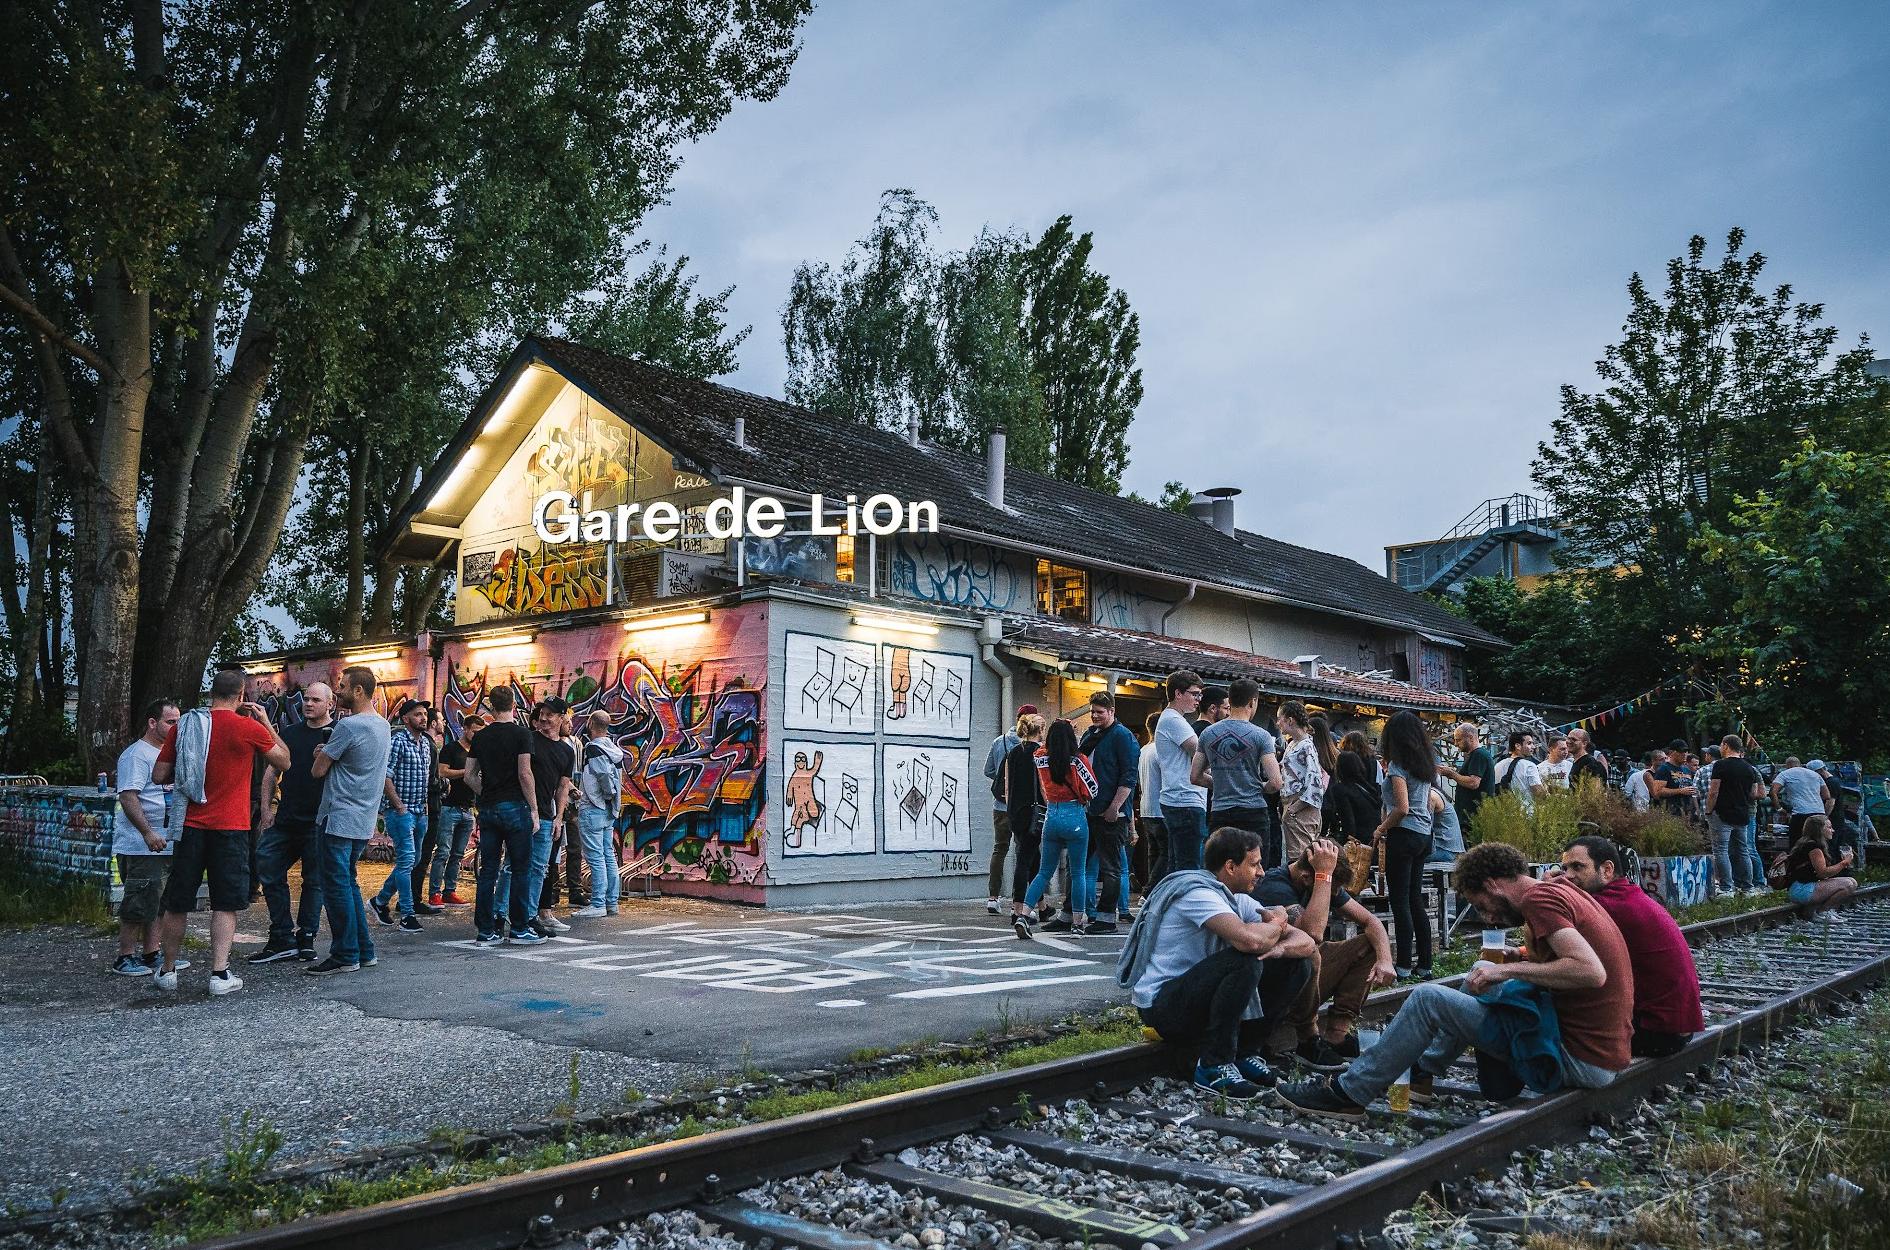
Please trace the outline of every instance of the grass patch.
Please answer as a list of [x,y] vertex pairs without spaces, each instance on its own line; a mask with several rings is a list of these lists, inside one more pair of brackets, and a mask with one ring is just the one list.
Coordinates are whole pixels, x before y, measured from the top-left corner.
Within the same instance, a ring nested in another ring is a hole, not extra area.
[[115,932],[116,923],[106,899],[95,883],[72,877],[47,878],[43,873],[29,867],[11,849],[0,849],[0,927],[20,927],[50,925],[77,925],[101,932]]

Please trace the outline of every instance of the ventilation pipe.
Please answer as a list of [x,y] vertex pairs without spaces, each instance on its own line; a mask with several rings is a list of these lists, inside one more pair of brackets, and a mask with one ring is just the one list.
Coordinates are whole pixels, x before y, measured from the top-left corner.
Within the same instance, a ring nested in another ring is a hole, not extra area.
[[734,442],[736,447],[743,450],[747,449],[746,436],[746,417],[738,414],[734,419]]
[[981,645],[981,656],[983,664],[1000,679],[1000,701],[999,734],[1010,730],[1009,718],[1013,711],[1013,680],[1010,666],[996,657],[996,648],[1003,638],[1002,619],[997,616],[984,616],[981,622],[978,638]]
[[994,508],[1004,509],[1007,435],[1005,430],[1001,427],[990,432],[987,445],[987,472],[986,499]]
[[[1204,489],[1190,506],[1191,512],[1230,538],[1235,536],[1234,497],[1241,493],[1240,488],[1226,487]],[[1203,511],[1194,511],[1198,507],[1202,507]]]

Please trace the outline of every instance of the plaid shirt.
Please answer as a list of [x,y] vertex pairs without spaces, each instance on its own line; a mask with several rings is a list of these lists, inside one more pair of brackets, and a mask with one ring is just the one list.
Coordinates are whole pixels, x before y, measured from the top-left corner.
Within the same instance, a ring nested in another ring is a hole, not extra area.
[[[390,735],[387,774],[402,802],[411,810],[426,811],[429,786],[432,773],[432,743],[425,735],[416,737],[403,726]],[[391,803],[383,799],[383,811],[393,810]]]

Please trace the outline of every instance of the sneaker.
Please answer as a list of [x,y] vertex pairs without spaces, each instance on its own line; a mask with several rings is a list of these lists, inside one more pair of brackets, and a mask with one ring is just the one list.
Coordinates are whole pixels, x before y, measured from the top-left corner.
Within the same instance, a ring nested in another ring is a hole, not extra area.
[[1214,1066],[1203,1065],[1198,1063],[1195,1070],[1193,1083],[1195,1088],[1239,1101],[1250,1101],[1260,1096],[1264,1089],[1246,1080],[1237,1064],[1230,1063]]
[[526,930],[512,934],[507,940],[510,944],[525,945],[534,945],[541,944],[549,940],[547,936],[538,932],[529,926]]
[[615,916],[619,914],[619,907],[612,905],[606,908],[606,916]]
[[1278,1082],[1279,1076],[1274,1066],[1264,1057],[1256,1055],[1238,1058],[1235,1065],[1244,1079],[1257,1087],[1272,1087]]
[[[143,962],[155,972],[158,968],[162,952],[156,951],[144,953]],[[190,961],[180,957],[174,962],[173,971],[179,971],[186,970],[192,966]]]
[[594,905],[572,912],[571,919],[591,919],[602,918],[607,914],[605,909],[601,906]]
[[1415,1070],[1410,1074],[1409,1095],[1412,1103],[1432,1104],[1436,1099],[1435,1086],[1435,1077],[1431,1074]]
[[1416,967],[1412,973],[1412,978],[1421,981],[1427,981],[1433,979],[1435,975],[1433,969],[1429,965]]
[[1126,928],[1133,925],[1136,918],[1133,912],[1119,912],[1117,918],[1117,924],[1121,927]]
[[[454,892],[449,892],[444,895],[443,905],[449,907],[464,907],[473,905],[470,901],[463,899]],[[437,904],[443,902],[437,896],[433,901]]]
[[1315,1036],[1300,1043],[1293,1053],[1296,1060],[1306,1067],[1318,1072],[1335,1072],[1347,1067],[1348,1059],[1323,1038]]
[[1035,927],[1029,915],[1021,913],[1012,916],[1012,925],[1015,935],[1021,940],[1030,940],[1033,936]]
[[1395,965],[1395,971],[1397,979],[1401,981],[1413,979],[1416,970],[1410,966]]
[[1054,917],[1043,922],[1040,927],[1045,933],[1065,933],[1074,931],[1074,926],[1070,920],[1060,917]]
[[140,956],[132,954],[121,954],[110,970],[114,974],[125,976],[140,977],[152,975],[154,970]]
[[388,903],[378,899],[369,901],[369,908],[374,918],[382,925],[391,927],[396,923]]
[[506,939],[498,933],[478,934],[474,940],[476,946],[482,948],[499,946],[504,944]]
[[313,943],[298,943],[295,954],[298,961],[314,963],[318,958],[316,949]]
[[995,916],[1000,915],[999,899],[994,898],[987,899],[986,909],[988,914]]
[[259,965],[297,957],[297,947],[292,944],[281,943],[271,938],[262,949],[246,957],[246,964]]
[[378,959],[376,955],[370,954],[360,961],[359,966],[362,969],[375,967],[378,963]]
[[412,933],[424,932],[424,928],[413,914],[401,917],[398,928],[401,932]]
[[1356,1032],[1348,1032],[1345,1038],[1337,1043],[1326,1042],[1325,1044],[1338,1055],[1348,1060],[1357,1058],[1360,1053],[1360,1042]]
[[444,912],[444,907],[423,902],[415,901],[413,915],[438,915]]
[[1104,921],[1092,921],[1083,931],[1085,936],[1111,936],[1118,935],[1120,931],[1115,923]]
[[429,905],[435,908],[441,908],[445,905],[443,894],[435,892],[429,896],[427,901]]
[[553,932],[549,927],[541,923],[537,917],[527,924],[528,931],[542,938],[548,939],[552,936]]
[[1315,1115],[1356,1122],[1365,1119],[1366,1108],[1354,1102],[1338,1087],[1335,1079],[1330,1077],[1317,1077],[1302,1081],[1283,1083],[1275,1087],[1276,1096],[1289,1107]]
[[161,991],[172,992],[176,991],[178,987],[177,969],[174,967],[167,971],[160,969],[153,969],[153,984]]
[[358,970],[360,964],[349,962],[345,962],[331,955],[327,958],[310,966],[305,970],[308,975],[324,976],[342,973],[351,973]]
[[540,926],[551,934],[559,934],[569,931],[570,926],[566,924],[548,912],[541,912],[536,919]]
[[213,972],[208,980],[210,996],[225,996],[240,991],[244,984],[243,980],[226,969],[220,973]]

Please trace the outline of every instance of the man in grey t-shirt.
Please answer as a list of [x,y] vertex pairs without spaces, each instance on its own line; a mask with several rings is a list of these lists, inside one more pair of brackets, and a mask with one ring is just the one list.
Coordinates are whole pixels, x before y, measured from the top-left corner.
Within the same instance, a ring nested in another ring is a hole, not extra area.
[[1256,832],[1270,852],[1275,840],[1269,836],[1271,815],[1266,796],[1279,790],[1281,779],[1274,736],[1254,721],[1259,692],[1257,684],[1245,678],[1234,681],[1229,690],[1229,710],[1224,718],[1204,728],[1192,760],[1191,779],[1196,785],[1211,786],[1214,826],[1232,826]]
[[329,957],[307,969],[312,976],[354,971],[377,962],[356,871],[360,856],[375,832],[390,750],[390,724],[372,706],[377,677],[365,665],[346,668],[337,683],[336,700],[343,713],[327,742],[317,747],[310,775],[326,782],[317,816],[319,860],[323,868],[323,903],[328,915],[332,939]]

